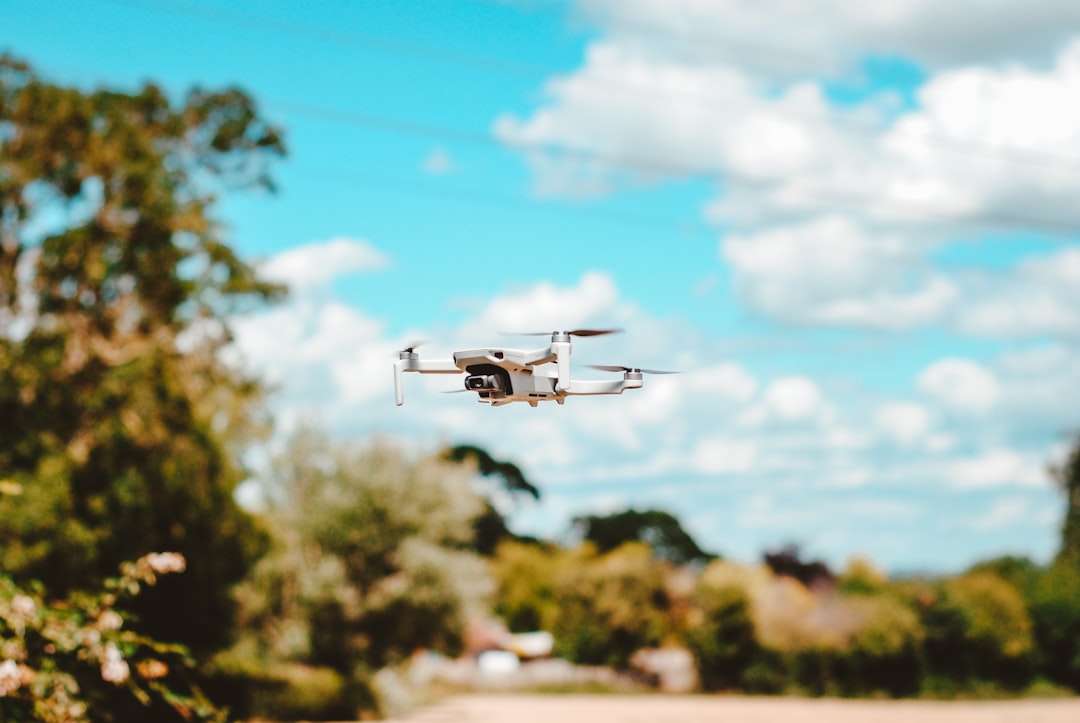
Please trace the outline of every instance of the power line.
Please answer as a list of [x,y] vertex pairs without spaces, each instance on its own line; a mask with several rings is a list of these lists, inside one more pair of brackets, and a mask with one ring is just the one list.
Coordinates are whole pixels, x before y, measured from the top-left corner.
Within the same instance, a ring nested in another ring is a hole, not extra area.
[[[1074,220],[1032,216],[1002,212],[985,211],[965,216],[935,210],[923,204],[884,199],[868,196],[858,196],[817,189],[802,189],[801,194],[809,200],[860,211],[872,206],[914,221],[928,221],[964,226],[994,226],[1010,228],[1037,228],[1041,231],[1063,235],[1074,235],[1079,227]],[[506,145],[488,134],[425,123],[420,123],[373,114],[338,110],[278,99],[268,99],[269,104],[314,119],[439,140],[505,149]],[[659,172],[684,176],[717,175],[717,170],[705,166],[693,166],[672,161],[569,146],[554,146],[544,143],[518,142],[516,148],[536,152],[557,152],[614,167],[649,173]]]
[[502,208],[512,206],[541,215],[575,217],[598,223],[610,223],[637,229],[645,228],[681,235],[716,235],[713,231],[697,221],[675,221],[647,215],[604,210],[545,205],[534,199],[494,192],[484,189],[436,186],[405,178],[381,174],[364,173],[304,164],[292,164],[293,168],[310,177],[322,180],[334,178],[367,186],[373,188],[454,201],[464,201]]
[[[226,11],[175,0],[161,0],[149,5],[145,0],[98,0],[107,3],[163,12],[255,30],[367,48],[381,52],[484,70],[532,77],[562,72],[547,66],[446,49],[427,44],[399,41],[377,36],[277,20],[270,18]],[[838,125],[846,135],[853,133],[877,140],[883,130],[879,123],[852,116],[819,114],[793,109],[779,109],[768,101],[748,97],[738,98],[674,91],[667,88],[645,88],[616,79],[601,79],[597,89],[638,98],[647,92],[652,99],[658,96],[706,110],[729,113],[738,108],[760,108],[787,118],[796,117],[834,130]],[[938,150],[950,153],[1026,165],[1080,175],[1080,157],[1055,155],[1037,151],[1012,149],[1006,151],[987,144],[937,136],[921,138]],[[682,39],[700,43],[705,42],[706,36],[697,35]],[[642,33],[647,32],[643,22],[638,20]],[[746,47],[761,46],[743,40]],[[825,60],[824,56],[814,54],[817,61]],[[731,38],[721,38],[725,42],[731,42]]]

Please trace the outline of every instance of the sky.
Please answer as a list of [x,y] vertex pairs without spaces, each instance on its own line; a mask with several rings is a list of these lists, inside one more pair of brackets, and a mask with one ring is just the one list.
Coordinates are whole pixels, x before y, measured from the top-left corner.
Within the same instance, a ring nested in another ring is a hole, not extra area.
[[[653,507],[674,513],[704,548],[746,562],[788,543],[839,568],[860,555],[893,572],[956,572],[979,560],[1012,553],[1047,562],[1056,550],[1064,502],[1048,471],[1080,433],[1080,7],[1074,0],[460,0],[366,0],[308,3],[226,0],[0,0],[0,49],[29,61],[42,77],[65,84],[133,90],[152,80],[180,98],[187,88],[241,86],[285,133],[289,156],[274,166],[277,193],[238,193],[222,198],[215,211],[230,243],[267,276],[292,285],[288,302],[234,319],[237,360],[275,385],[272,407],[281,433],[313,421],[345,440],[395,439],[414,451],[470,443],[519,465],[544,494],[539,502],[500,500],[516,531],[566,540],[574,516]],[[491,345],[530,348],[537,340],[502,333],[616,326],[625,333],[574,341],[575,376],[604,377],[584,364],[614,364],[677,370],[625,395],[493,408],[458,394],[459,377],[407,375],[404,407],[394,406],[392,368],[398,349],[422,339],[424,357]]]

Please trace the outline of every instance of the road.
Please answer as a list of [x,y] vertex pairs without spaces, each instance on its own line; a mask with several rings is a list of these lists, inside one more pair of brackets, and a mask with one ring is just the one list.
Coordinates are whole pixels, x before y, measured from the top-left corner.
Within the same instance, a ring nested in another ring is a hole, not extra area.
[[770,723],[816,723],[823,720],[832,723],[1038,723],[1077,723],[1080,719],[1080,698],[1041,700],[958,702],[916,701],[889,701],[744,697],[728,696],[600,695],[510,695],[472,694],[453,697],[395,721],[402,723]]

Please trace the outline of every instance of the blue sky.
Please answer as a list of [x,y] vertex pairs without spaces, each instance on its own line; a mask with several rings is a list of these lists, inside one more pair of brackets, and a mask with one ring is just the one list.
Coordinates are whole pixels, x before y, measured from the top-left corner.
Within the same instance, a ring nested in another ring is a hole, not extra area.
[[[238,357],[280,386],[273,404],[282,430],[313,417],[343,438],[391,436],[428,450],[445,441],[476,443],[520,464],[545,493],[542,502],[506,507],[519,531],[561,536],[574,515],[653,505],[676,513],[705,547],[746,561],[789,541],[837,566],[860,553],[893,571],[950,571],[999,554],[1053,555],[1063,503],[1045,471],[1080,430],[1080,382],[1080,101],[1080,6],[1061,0],[957,0],[944,8],[923,0],[791,2],[787,0],[430,0],[298,3],[189,0],[59,0],[47,3],[5,3],[0,45],[58,82],[132,88],[149,78],[178,94],[190,86],[241,85],[286,132],[290,156],[276,167],[279,193],[229,196],[217,208],[230,240],[246,257],[295,287],[289,303],[237,321]],[[497,331],[620,326],[626,334],[576,342],[577,362],[681,369],[622,397],[572,400],[563,408],[491,408],[438,392],[455,386],[448,378],[407,378],[406,406],[394,408],[390,369],[396,348],[426,338],[425,355],[507,341]]]

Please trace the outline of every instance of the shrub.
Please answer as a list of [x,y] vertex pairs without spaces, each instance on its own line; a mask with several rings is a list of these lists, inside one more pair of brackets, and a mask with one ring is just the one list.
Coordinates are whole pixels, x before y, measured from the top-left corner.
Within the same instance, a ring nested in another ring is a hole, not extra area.
[[96,594],[77,594],[60,601],[45,601],[40,586],[20,589],[9,578],[0,576],[0,720],[57,722],[156,720],[223,721],[226,716],[191,683],[192,662],[183,647],[161,643],[128,629],[119,606],[128,603],[161,575],[184,571],[185,559],[176,553],[153,553],[121,566],[121,576],[107,580],[104,591]]

